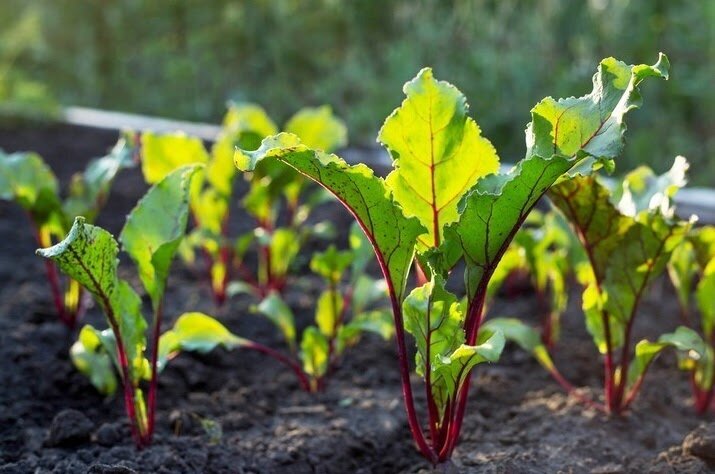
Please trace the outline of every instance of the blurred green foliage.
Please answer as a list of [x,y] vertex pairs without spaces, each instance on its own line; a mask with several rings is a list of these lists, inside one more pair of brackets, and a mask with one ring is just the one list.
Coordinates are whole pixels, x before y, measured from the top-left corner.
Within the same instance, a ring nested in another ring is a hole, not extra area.
[[371,144],[382,121],[399,102],[398,88],[424,65],[433,65],[436,75],[456,84],[468,97],[474,116],[507,162],[523,155],[523,129],[529,118],[529,108],[545,95],[581,95],[595,63],[609,55],[634,63],[655,61],[658,51],[666,52],[674,64],[670,83],[645,85],[649,99],[646,109],[634,116],[627,151],[620,169],[644,162],[663,172],[676,154],[686,155],[694,167],[693,182],[712,185],[715,180],[715,3],[711,0],[303,0],[161,0],[4,0],[0,14],[0,40],[12,40],[13,29],[31,16],[37,23],[32,40],[12,62],[24,77],[47,84],[49,91],[65,103],[216,122],[223,116],[225,99],[258,101],[280,120],[302,106],[329,103],[347,121],[354,141]]

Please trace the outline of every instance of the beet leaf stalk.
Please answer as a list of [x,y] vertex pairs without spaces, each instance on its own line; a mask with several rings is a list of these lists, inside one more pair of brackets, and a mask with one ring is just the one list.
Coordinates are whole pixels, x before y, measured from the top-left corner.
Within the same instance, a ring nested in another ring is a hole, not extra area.
[[[162,319],[162,303],[171,264],[185,231],[188,217],[190,180],[198,168],[191,166],[173,171],[151,188],[129,215],[119,238],[124,249],[135,263],[142,283],[152,303],[153,315],[150,333],[150,356],[145,358],[147,322],[142,314],[140,297],[126,280],[117,275],[119,244],[109,232],[99,227],[87,224],[83,217],[77,217],[67,237],[53,247],[38,250],[37,254],[55,262],[62,271],[79,282],[95,299],[105,314],[110,331],[98,331],[90,326],[84,327],[72,351],[73,359],[80,369],[89,375],[94,385],[108,393],[117,385],[107,372],[110,359],[119,373],[123,387],[125,407],[130,421],[132,434],[137,447],[144,447],[150,444],[155,427],[157,384],[158,373],[169,356],[180,348],[200,344],[216,325],[207,316],[194,314],[182,319],[160,346],[160,330]],[[242,342],[226,331],[226,344],[238,345]],[[148,401],[142,386],[143,381],[148,381]],[[213,337],[220,337],[222,333],[214,331]]]
[[[545,99],[532,110],[532,122],[527,129],[527,155],[507,174],[496,174],[500,163],[493,147],[467,113],[466,99],[453,85],[435,80],[430,69],[424,69],[403,88],[407,98],[386,120],[377,138],[390,150],[394,169],[384,181],[363,164],[349,166],[341,158],[308,148],[295,135],[281,134],[265,140],[256,152],[237,151],[234,159],[239,170],[251,170],[264,160],[272,159],[285,163],[327,188],[349,209],[372,244],[388,286],[395,325],[399,365],[408,423],[419,450],[433,465],[450,459],[458,440],[468,399],[471,371],[479,363],[497,361],[505,342],[503,333],[481,328],[488,283],[507,247],[537,201],[558,178],[585,159],[612,160],[621,148],[624,114],[638,103],[637,86],[645,76],[662,76],[667,60],[663,55],[656,66],[630,66],[611,58],[604,60],[594,78],[594,92],[580,99]],[[425,380],[427,423],[420,423],[412,391],[405,331],[412,333],[417,345],[416,370]],[[459,260],[465,261],[465,299],[458,298],[446,288],[447,277]],[[430,282],[407,293],[406,282],[415,255]]]

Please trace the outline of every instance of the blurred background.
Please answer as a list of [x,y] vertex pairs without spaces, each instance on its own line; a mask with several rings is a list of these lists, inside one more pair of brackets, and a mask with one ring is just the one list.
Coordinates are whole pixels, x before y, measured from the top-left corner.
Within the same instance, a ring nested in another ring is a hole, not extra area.
[[692,184],[715,186],[715,0],[353,0],[211,0],[0,0],[0,113],[4,121],[53,116],[61,105],[78,105],[215,123],[220,121],[228,99],[261,103],[279,123],[302,106],[329,103],[347,121],[352,145],[372,145],[383,119],[402,99],[401,86],[423,66],[432,65],[437,77],[454,83],[466,94],[474,117],[507,162],[520,158],[524,151],[523,133],[532,106],[545,95],[561,97],[589,93],[591,77],[599,60],[611,55],[630,63],[655,63],[659,50],[668,54],[673,65],[669,83],[654,81],[645,85],[646,107],[631,117],[628,145],[620,170],[646,161],[660,173],[669,167],[675,154],[683,154],[692,162]]

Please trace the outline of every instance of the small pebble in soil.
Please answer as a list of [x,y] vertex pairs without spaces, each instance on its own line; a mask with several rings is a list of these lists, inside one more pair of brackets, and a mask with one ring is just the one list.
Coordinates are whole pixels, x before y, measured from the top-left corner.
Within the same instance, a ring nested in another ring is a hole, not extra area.
[[59,412],[52,421],[46,442],[47,446],[74,446],[82,443],[88,441],[92,432],[94,425],[84,414],[76,410],[69,409]]
[[121,430],[116,424],[110,423],[103,423],[96,431],[93,437],[93,441],[102,446],[109,447],[121,442],[123,436]]
[[88,470],[87,473],[90,474],[136,474],[137,471],[125,466],[119,465],[93,464]]
[[591,474],[622,474],[626,472],[626,470],[623,465],[615,463],[608,463],[608,464],[600,466],[591,470]]
[[684,439],[682,446],[683,452],[709,461],[715,461],[715,423],[701,425],[688,434]]

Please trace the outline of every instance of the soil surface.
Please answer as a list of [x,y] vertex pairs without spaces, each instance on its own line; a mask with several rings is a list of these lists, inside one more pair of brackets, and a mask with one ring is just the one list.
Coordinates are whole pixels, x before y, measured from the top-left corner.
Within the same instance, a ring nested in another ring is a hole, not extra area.
[[[120,396],[104,400],[72,366],[67,352],[75,336],[55,320],[41,260],[33,254],[35,247],[25,216],[15,205],[0,203],[0,473],[409,473],[433,471],[412,446],[402,403],[394,343],[367,336],[349,353],[322,393],[312,396],[301,391],[292,373],[258,354],[242,351],[219,351],[203,356],[185,354],[172,361],[160,379],[157,437],[151,447],[139,452],[132,446]],[[631,413],[613,420],[570,399],[531,358],[510,345],[499,363],[477,368],[463,433],[452,465],[437,468],[442,472],[533,473],[715,472],[715,427],[710,416],[700,419],[693,413],[687,380],[670,354],[657,360]],[[34,150],[41,153],[64,183],[91,158],[102,155],[115,142],[117,133],[67,126],[0,131],[0,147],[7,151]],[[165,312],[168,326],[181,312],[197,310],[218,316],[235,333],[280,348],[280,338],[267,321],[250,314],[251,297],[233,297],[220,311],[213,307],[206,283],[195,272],[178,263],[169,281]],[[597,398],[601,384],[601,363],[584,328],[578,293],[574,292],[564,323],[563,337],[556,350],[556,363],[572,382]],[[146,188],[136,168],[120,175],[98,223],[117,233],[125,216]],[[668,285],[656,285],[642,308],[636,335],[653,337],[677,325],[676,308]],[[310,323],[313,302],[320,290],[314,278],[291,281],[287,298],[302,325]],[[533,297],[523,294],[498,300],[490,314],[516,316],[535,321]],[[331,203],[318,213],[346,229],[351,219],[339,205]],[[84,320],[105,328],[101,312],[93,306]],[[122,273],[139,286],[133,268],[124,262]],[[246,218],[235,212],[234,228],[247,228]]]

